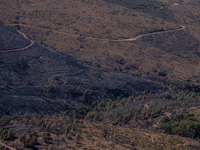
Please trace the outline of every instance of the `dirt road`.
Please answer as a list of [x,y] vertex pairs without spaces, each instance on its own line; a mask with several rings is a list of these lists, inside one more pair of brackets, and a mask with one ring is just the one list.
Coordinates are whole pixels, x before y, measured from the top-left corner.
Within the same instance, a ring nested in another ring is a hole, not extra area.
[[30,40],[31,43],[27,46],[19,49],[8,50],[4,50],[0,51],[0,53],[3,52],[8,52],[17,51],[21,51],[26,49],[30,47],[35,43],[30,39],[23,33],[19,31],[18,31],[23,37],[29,40]]
[[138,35],[137,37],[128,39],[114,40],[110,40],[113,41],[134,41],[144,36],[148,35],[159,34],[167,32],[171,32],[185,29],[185,25],[184,27],[182,24],[180,29],[168,30],[164,31],[156,32],[145,34]]
[[17,150],[5,144],[0,141],[0,144],[7,148],[11,150]]
[[[181,25],[181,28],[172,30],[168,30],[164,31],[156,32],[144,34],[139,35],[133,38],[125,39],[113,40],[107,39],[97,38],[89,37],[85,37],[88,39],[99,40],[109,42],[121,42],[130,41],[134,41],[144,36],[148,35],[159,34],[167,32],[171,32],[185,29],[185,26]],[[7,26],[12,26],[17,25],[24,26],[32,28],[40,29],[42,30],[51,31],[56,33],[65,34],[71,36],[79,37],[81,35],[78,35],[70,33],[60,31],[56,30],[48,29],[40,27],[30,26],[32,25],[17,24],[7,24]]]
[[[144,36],[148,35],[159,34],[167,32],[171,32],[185,29],[185,26],[182,25],[182,28],[171,30],[156,32],[146,34],[142,34],[137,36],[133,38],[126,39],[112,40],[108,39],[96,38],[90,37],[86,37],[87,39],[98,40],[104,41],[107,42],[119,42],[134,41]],[[57,33],[64,34],[71,36],[79,37],[79,35],[69,33],[60,31],[47,29],[45,28],[37,27],[29,25],[19,24],[7,24],[7,26],[12,26],[17,25],[24,26],[32,28],[35,28],[43,30],[50,31]],[[18,31],[24,38],[29,39],[31,43],[27,46],[23,48],[10,50],[6,50],[0,51],[1,52],[6,52],[21,51],[27,49],[33,45],[34,43],[31,39],[27,38],[25,34],[19,31]]]

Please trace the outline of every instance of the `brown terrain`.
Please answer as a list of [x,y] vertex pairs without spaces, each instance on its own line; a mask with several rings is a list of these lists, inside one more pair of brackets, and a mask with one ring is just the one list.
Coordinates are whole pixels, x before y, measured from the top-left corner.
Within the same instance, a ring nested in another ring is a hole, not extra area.
[[[91,65],[119,71],[133,75],[145,77],[152,73],[153,68],[165,70],[166,74],[169,79],[176,79],[181,81],[185,81],[190,78],[195,78],[191,81],[196,81],[198,77],[193,77],[199,75],[199,69],[198,64],[199,60],[198,53],[198,41],[199,37],[197,32],[198,28],[196,21],[192,23],[188,24],[189,20],[196,20],[192,12],[197,12],[199,8],[187,2],[183,2],[178,5],[171,3],[165,7],[173,10],[175,17],[178,21],[173,23],[160,19],[139,11],[135,11],[131,9],[110,3],[99,1],[86,0],[84,1],[34,1],[28,0],[26,1],[15,1],[11,2],[5,1],[1,1],[2,13],[1,18],[4,24],[16,24],[17,23],[25,25],[20,25],[21,31],[27,33],[36,38],[37,41],[56,51],[69,54]],[[143,38],[139,38],[135,41],[126,40],[126,42],[122,39],[131,39],[147,33],[161,30],[173,30],[170,32],[163,32],[167,39],[164,44],[160,36],[164,36],[159,33],[153,39],[150,35],[146,37],[149,40],[143,40]],[[181,46],[189,48],[192,50],[185,52],[176,48]],[[161,48],[167,44],[174,50],[172,51]],[[186,43],[187,39],[192,39],[193,43]],[[191,13],[192,17],[188,14],[184,14],[183,10]],[[181,26],[187,27],[185,29],[180,31]],[[179,36],[184,36],[185,37],[180,39]],[[197,54],[193,54],[195,50]],[[129,67],[131,66],[136,66],[133,68]]]
[[[177,136],[167,135],[153,131],[146,130],[142,129],[130,128],[124,128],[115,126],[108,124],[99,124],[83,121],[85,120],[77,120],[71,119],[65,116],[40,117],[39,116],[35,117],[23,117],[19,119],[11,119],[11,120],[8,126],[16,131],[16,135],[21,134],[20,132],[24,131],[29,133],[36,128],[38,143],[34,149],[58,149],[62,150],[67,149],[111,149],[115,150],[136,149],[143,149],[147,148],[154,149],[158,149],[162,147],[159,147],[164,145],[165,149],[177,148],[185,148],[190,149],[196,146],[198,146],[199,142],[195,140],[189,138],[185,138]],[[23,146],[22,142],[20,142],[20,139],[16,139],[13,141],[0,141],[0,146],[2,150],[7,148],[11,150],[21,149],[26,150],[31,149]],[[45,133],[48,133],[50,130],[51,132],[49,139],[45,139]],[[68,132],[69,123],[71,124]]]
[[200,16],[200,2],[196,0],[122,0],[10,0],[0,0],[0,149],[22,150],[35,149],[81,149],[85,150],[100,149],[117,149],[144,150],[153,149],[157,150],[170,149],[200,149],[199,141],[200,137],[200,114],[199,110],[200,104]]

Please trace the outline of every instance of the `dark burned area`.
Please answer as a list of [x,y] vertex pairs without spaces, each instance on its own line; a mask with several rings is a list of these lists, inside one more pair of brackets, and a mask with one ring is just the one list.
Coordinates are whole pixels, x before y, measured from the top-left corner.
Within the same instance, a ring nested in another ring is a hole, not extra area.
[[[160,84],[119,73],[109,71],[85,65],[69,56],[62,56],[47,49],[35,43],[33,46],[25,50],[8,52],[10,51],[0,53],[0,114],[12,115],[17,113],[38,114],[51,114],[68,110],[75,108],[79,105],[93,106],[97,102],[101,101],[116,100],[119,96],[127,97],[136,93],[146,91],[153,93],[163,92],[168,90],[168,88]],[[14,49],[26,46],[28,41],[15,31],[14,35],[10,35],[11,39],[14,36],[24,42],[20,42],[14,41],[19,44],[11,45],[10,44],[8,49]],[[6,27],[1,26],[1,30],[5,30],[0,35],[2,40],[6,35],[6,31],[12,31]],[[3,47],[4,50],[8,48]]]
[[[199,68],[200,54],[200,46],[197,8],[195,0],[191,2],[163,0],[91,0],[61,1],[36,1],[32,0],[26,1],[12,1],[1,0],[0,4],[1,8],[0,35],[0,149],[15,149],[19,150],[42,149],[60,150],[79,149],[125,149],[135,150],[140,149],[200,149],[200,111],[200,72]],[[140,38],[133,38],[139,36]]]
[[31,42],[27,39],[25,38],[15,30],[9,28],[4,26],[0,25],[0,50],[7,50],[14,49],[18,49],[28,46]]

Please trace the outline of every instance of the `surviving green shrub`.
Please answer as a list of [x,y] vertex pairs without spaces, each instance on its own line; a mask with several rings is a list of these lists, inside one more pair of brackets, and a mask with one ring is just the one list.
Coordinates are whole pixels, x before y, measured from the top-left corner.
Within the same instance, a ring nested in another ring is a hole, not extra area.
[[25,132],[22,136],[20,136],[19,140],[23,143],[25,147],[33,147],[37,144],[38,138],[37,132],[34,130],[33,131],[29,133],[29,139],[26,134]]
[[[172,134],[176,134],[182,136],[193,138],[199,138],[200,132],[200,123],[197,118],[194,114],[190,113],[185,116],[185,117],[182,113],[177,115],[174,117],[176,118],[171,120],[166,123],[160,122],[161,123],[160,126],[163,130],[164,133]],[[180,123],[180,120],[184,120],[184,122]],[[185,120],[183,119],[185,118]]]
[[170,121],[169,117],[166,115],[164,115],[162,119],[161,118],[160,123],[166,123]]
[[80,48],[84,48],[83,43],[81,43],[80,46]]
[[182,113],[178,114],[175,116],[175,118],[176,120],[180,122],[183,118],[184,120],[184,117]]
[[131,113],[127,113],[129,114],[125,114],[123,117],[122,122],[126,123],[127,122],[129,121],[132,115]]
[[10,140],[14,138],[16,134],[16,133],[11,127],[9,130],[2,128],[0,131],[0,135],[1,139],[6,140]]
[[172,126],[170,122],[166,122],[168,123],[164,123],[160,125],[163,130],[163,132],[168,134],[172,134]]
[[50,138],[50,133],[48,132],[43,134],[45,135],[42,137],[45,143],[49,142]]
[[66,134],[70,132],[69,131],[71,130],[71,124],[68,124],[65,131]]
[[157,76],[165,76],[166,74],[164,69],[160,69],[157,74],[159,75]]
[[30,138],[32,138],[34,136],[38,136],[36,131],[34,130],[30,133],[29,134]]
[[186,121],[189,117],[193,117],[195,115],[192,113],[188,113],[185,117]]
[[97,112],[89,112],[85,117],[84,119],[86,120],[93,119]]

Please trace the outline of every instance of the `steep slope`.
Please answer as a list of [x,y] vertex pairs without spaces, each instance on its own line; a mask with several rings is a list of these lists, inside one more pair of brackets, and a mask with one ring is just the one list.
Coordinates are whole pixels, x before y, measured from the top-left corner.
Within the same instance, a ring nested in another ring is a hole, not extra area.
[[98,101],[116,100],[119,96],[129,96],[137,92],[141,92],[145,91],[155,93],[168,90],[167,88],[156,83],[126,75],[119,73],[113,72],[84,65],[74,59],[70,56],[61,56],[37,44],[35,44],[26,50],[21,51],[1,52],[0,59],[0,83],[1,87],[0,98],[0,113],[10,113],[23,112],[38,113],[51,113],[68,109],[70,107],[75,107],[82,104],[90,106],[94,104]]
[[[3,0],[0,4],[0,21],[7,25],[14,27],[24,33],[28,33],[36,39],[41,44],[53,50],[64,54],[68,54],[90,65],[101,68],[113,70],[136,76],[145,78],[162,83],[169,86],[175,86],[177,90],[184,89],[192,91],[199,92],[199,87],[200,72],[199,67],[200,57],[199,50],[200,52],[199,21],[198,6],[199,2],[196,0],[190,1],[186,0],[180,1],[158,0],[142,0],[138,1],[134,0],[126,0],[122,1],[118,0],[79,0],[73,1],[65,0],[61,1],[53,0],[47,1],[33,0],[25,1],[21,0],[17,1],[9,1]],[[135,41],[124,41],[122,39],[134,38],[146,34]],[[148,33],[156,33],[153,35],[147,36]],[[180,31],[182,25],[184,29]],[[121,40],[123,41],[112,41],[114,40]]]
[[4,26],[0,24],[0,50],[7,50],[18,49],[26,46],[30,44],[31,43],[28,39],[24,38],[21,34],[18,34],[18,32],[12,29],[5,27]]

